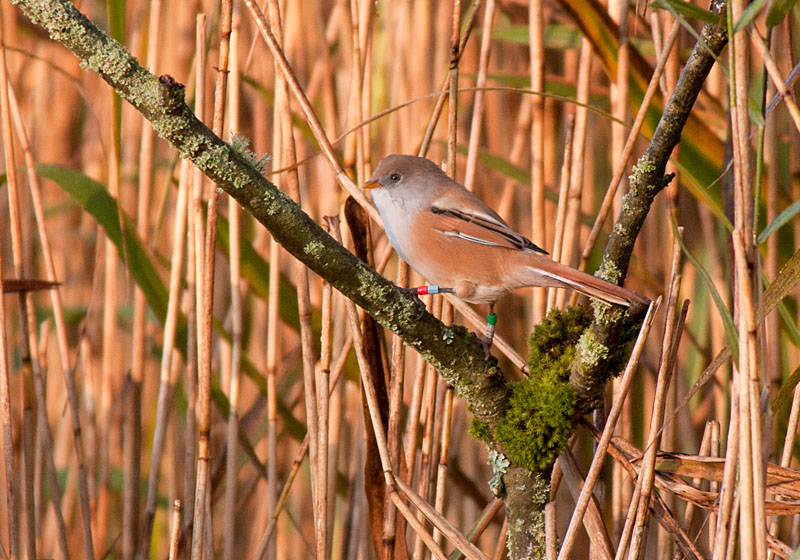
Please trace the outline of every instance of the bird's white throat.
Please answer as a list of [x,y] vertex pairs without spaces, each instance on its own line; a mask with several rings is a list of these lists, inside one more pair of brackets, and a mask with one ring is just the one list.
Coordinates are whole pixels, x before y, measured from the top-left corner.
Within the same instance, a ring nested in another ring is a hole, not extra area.
[[385,232],[391,244],[399,255],[404,261],[409,262],[409,254],[412,250],[409,245],[410,239],[408,232],[413,226],[413,220],[420,210],[418,202],[411,202],[406,198],[402,197],[401,193],[393,192],[393,189],[379,188],[372,191],[373,200],[382,218]]

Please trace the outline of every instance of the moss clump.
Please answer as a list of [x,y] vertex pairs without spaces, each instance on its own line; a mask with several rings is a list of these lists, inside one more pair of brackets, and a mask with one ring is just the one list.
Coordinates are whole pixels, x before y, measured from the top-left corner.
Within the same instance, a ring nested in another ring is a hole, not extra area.
[[574,347],[584,330],[590,325],[592,318],[591,310],[583,306],[573,306],[568,308],[563,312],[553,309],[541,323],[536,326],[529,340],[531,351],[529,362],[532,379],[544,360],[556,360],[561,362],[565,352]]
[[511,390],[510,406],[505,417],[498,425],[495,431],[498,440],[502,443],[510,458],[519,464],[530,470],[541,471],[550,467],[566,444],[573,427],[572,421],[575,399],[574,391],[567,381],[549,376],[544,379],[529,379],[512,385]]
[[490,433],[489,425],[473,417],[471,420],[469,430],[469,435],[477,440],[487,442],[489,439],[491,434]]
[[550,467],[566,444],[573,428],[575,392],[568,382],[570,368],[580,336],[591,320],[591,313],[587,308],[575,306],[562,313],[554,309],[531,336],[530,379],[511,384],[509,408],[504,418],[495,429],[495,435],[512,460],[530,470],[542,471]]

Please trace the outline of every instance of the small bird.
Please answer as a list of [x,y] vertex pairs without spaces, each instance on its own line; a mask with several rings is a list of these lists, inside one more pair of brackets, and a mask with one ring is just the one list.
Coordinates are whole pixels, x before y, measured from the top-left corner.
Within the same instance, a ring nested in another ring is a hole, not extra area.
[[629,306],[634,302],[649,304],[648,299],[633,292],[550,259],[545,251],[514,230],[492,209],[460,184],[449,177],[433,162],[425,158],[407,155],[390,155],[383,158],[364,187],[372,190],[373,200],[382,218],[386,235],[399,256],[432,285],[409,290],[413,295],[449,292],[469,303],[490,304],[490,312],[484,348],[488,352],[494,332],[494,303],[503,296],[519,288],[532,286],[569,288],[608,303]]

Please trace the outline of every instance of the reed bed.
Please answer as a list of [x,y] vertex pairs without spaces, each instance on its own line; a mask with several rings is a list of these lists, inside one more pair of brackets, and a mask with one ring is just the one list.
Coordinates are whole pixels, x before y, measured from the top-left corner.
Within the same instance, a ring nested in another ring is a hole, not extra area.
[[[0,206],[0,400],[4,465],[0,472],[0,558],[508,558],[503,500],[492,493],[488,447],[468,434],[472,412],[430,364],[281,247],[260,224],[156,134],[148,122],[98,77],[9,3],[1,4],[0,120],[5,160]],[[439,2],[304,1],[118,1],[77,3],[77,7],[155,73],[180,82],[196,115],[353,252],[402,287],[423,281],[393,254],[365,195],[358,189],[384,154],[415,153],[432,158],[559,261],[594,272],[623,201],[632,167],[645,150],[704,21],[714,20],[707,4],[659,3],[494,0]],[[800,46],[796,7],[731,0],[719,23],[735,31],[704,85],[667,170],[677,176],[655,200],[637,242],[624,285],[655,300],[626,363],[606,388],[605,406],[583,418],[552,470],[546,521],[547,558],[796,558],[800,539],[800,493],[795,436],[800,416],[800,312],[795,285],[800,279],[800,114],[796,104]],[[511,381],[530,376],[528,337],[549,311],[587,301],[567,292],[536,288],[501,299],[495,355]],[[439,296],[426,298],[427,310],[481,332],[485,310]]]

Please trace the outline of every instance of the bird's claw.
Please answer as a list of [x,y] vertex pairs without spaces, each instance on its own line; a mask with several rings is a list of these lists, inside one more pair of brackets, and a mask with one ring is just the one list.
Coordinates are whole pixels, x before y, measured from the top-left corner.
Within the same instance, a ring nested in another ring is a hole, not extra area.
[[491,349],[493,342],[493,338],[483,338],[479,337],[475,332],[471,332],[471,334],[475,340],[478,345],[480,345],[484,352],[485,361],[488,362],[491,356]]
[[426,311],[426,307],[423,301],[420,299],[417,288],[399,288],[401,292],[408,296],[412,298],[417,307],[419,313],[415,319],[418,320],[423,316]]

